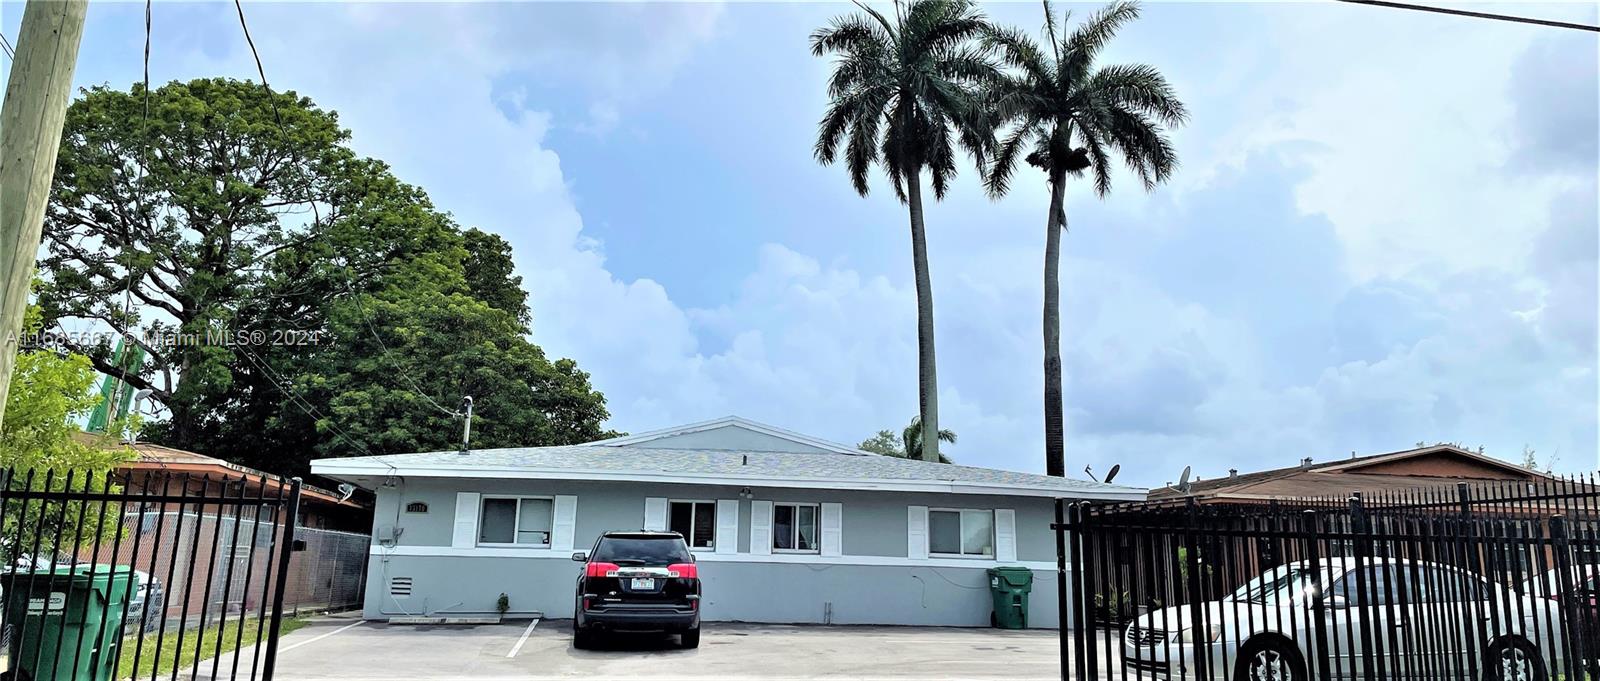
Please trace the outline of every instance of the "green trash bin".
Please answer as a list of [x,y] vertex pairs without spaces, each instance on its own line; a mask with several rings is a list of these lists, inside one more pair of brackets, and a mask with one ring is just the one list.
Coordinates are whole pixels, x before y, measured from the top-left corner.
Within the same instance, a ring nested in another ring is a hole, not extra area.
[[1033,580],[1033,571],[1028,567],[997,567],[987,569],[993,602],[993,609],[991,615],[991,626],[1006,629],[1023,629],[1027,627],[1028,609],[1028,599]]
[[109,681],[113,678],[120,651],[124,604],[133,576],[131,568],[83,564],[28,571],[11,571],[0,575],[7,623],[11,630],[10,644],[7,649],[10,670],[6,676],[8,680]]

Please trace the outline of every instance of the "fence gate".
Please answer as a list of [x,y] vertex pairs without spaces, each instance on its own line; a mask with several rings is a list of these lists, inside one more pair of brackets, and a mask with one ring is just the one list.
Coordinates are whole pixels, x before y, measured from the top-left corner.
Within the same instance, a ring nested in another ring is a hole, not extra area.
[[1571,681],[1600,679],[1600,492],[1594,477],[1562,480],[1538,476],[1534,480],[1350,495],[1344,498],[1203,505],[1192,498],[1113,505],[1074,504],[1056,526],[1066,573],[1071,636],[1063,636],[1063,677],[1081,680],[1192,679],[1203,681],[1402,680]]
[[0,472],[0,650],[0,680],[263,679],[273,678],[284,596],[301,487],[298,477],[288,484],[269,477],[196,475],[145,470],[92,474],[70,470],[10,471]]

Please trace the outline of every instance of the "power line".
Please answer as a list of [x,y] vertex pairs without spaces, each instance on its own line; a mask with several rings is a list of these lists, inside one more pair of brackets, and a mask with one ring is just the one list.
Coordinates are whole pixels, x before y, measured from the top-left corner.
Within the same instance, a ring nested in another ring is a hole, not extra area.
[[335,420],[322,414],[316,407],[295,392],[293,383],[271,368],[264,359],[260,358],[245,345],[239,345],[244,357],[260,370],[265,377],[294,403],[305,414],[319,421],[325,422],[336,438],[342,440],[364,456],[371,456],[370,451],[340,428]]
[[1436,13],[1459,16],[1538,25],[1551,27],[1581,30],[1592,32],[1600,32],[1600,26],[1582,24],[1528,17],[1490,13],[1431,6],[1410,4],[1385,0],[1335,0],[1339,2]]
[[420,396],[438,411],[452,417],[461,416],[459,412],[445,408],[437,402],[414,381],[406,371],[393,361],[388,348],[381,338],[372,322],[372,318],[365,306],[361,301],[362,296],[353,290],[353,285],[347,277],[347,291],[355,301],[370,333],[377,342],[384,357],[390,364],[412,388],[414,393]]
[[[410,392],[424,399],[431,406],[445,415],[456,417],[461,415],[456,411],[448,409],[442,406],[418,386],[408,373],[393,360],[388,348],[379,335],[359,295],[350,288],[354,285],[346,272],[347,290],[355,300],[368,329],[378,344],[383,357],[412,388]],[[264,72],[264,67],[248,27],[241,0],[234,0],[241,27],[261,79],[263,89],[267,92],[269,101],[275,120],[286,143],[290,145],[292,154],[298,156],[286,126],[285,126],[271,88]],[[320,214],[314,197],[310,196],[308,191],[302,198],[311,206],[314,217],[313,226],[321,222]]]
[[14,49],[9,40],[4,36],[3,32],[0,32],[0,48],[3,48],[8,58],[14,59]]
[[[137,182],[142,182],[146,174],[149,152],[149,108],[150,99],[149,76],[149,64],[151,49],[152,8],[153,0],[146,0],[144,29],[143,72],[143,108],[140,132],[141,143],[140,147],[141,155]],[[134,285],[135,278],[130,259],[129,265],[125,265],[126,275],[122,323],[126,328],[131,312],[131,291]],[[107,412],[113,418],[122,405],[118,404],[124,381],[122,372],[114,377]],[[117,359],[120,368],[124,372],[128,371],[126,356],[119,353]],[[136,189],[134,195],[135,204],[143,204]],[[123,243],[124,255],[128,250],[128,243]],[[138,209],[142,214],[143,205],[137,205]]]

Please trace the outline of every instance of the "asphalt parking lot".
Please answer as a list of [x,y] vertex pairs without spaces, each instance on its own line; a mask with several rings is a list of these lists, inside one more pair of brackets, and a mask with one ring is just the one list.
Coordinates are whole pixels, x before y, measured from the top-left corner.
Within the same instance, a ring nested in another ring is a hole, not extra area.
[[530,630],[527,621],[475,626],[406,626],[326,617],[282,639],[276,678],[284,681],[413,679],[427,681],[470,679],[477,681],[561,678],[616,679],[942,679],[1058,679],[1056,633],[1052,631],[1004,631],[985,629],[844,626],[794,626],[706,623],[698,650],[679,650],[675,638],[641,635],[618,639],[598,651],[578,651],[571,646],[570,620],[542,620]]

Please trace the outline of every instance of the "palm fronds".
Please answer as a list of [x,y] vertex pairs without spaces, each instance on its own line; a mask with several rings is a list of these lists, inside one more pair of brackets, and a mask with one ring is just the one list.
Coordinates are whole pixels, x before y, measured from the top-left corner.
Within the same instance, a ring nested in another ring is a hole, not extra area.
[[986,173],[985,185],[990,195],[999,196],[1009,190],[1017,161],[1026,160],[1044,168],[1051,177],[1090,174],[1097,194],[1108,194],[1114,170],[1111,154],[1118,155],[1148,190],[1170,177],[1178,158],[1166,131],[1187,122],[1187,110],[1166,78],[1152,66],[1141,64],[1113,65],[1096,68],[1094,60],[1118,30],[1140,14],[1137,2],[1119,1],[1100,9],[1065,36],[1057,36],[1055,13],[1045,1],[1046,37],[1052,48],[1047,52],[1025,34],[1014,29],[994,28],[983,38],[1010,71],[997,79],[989,94],[1000,138]]
[[861,12],[836,18],[810,36],[813,55],[836,57],[828,85],[830,104],[820,124],[814,154],[825,165],[839,160],[840,151],[856,192],[867,195],[871,168],[880,164],[898,198],[906,200],[905,185],[927,170],[936,196],[942,197],[958,169],[958,149],[965,150],[982,169],[993,146],[989,128],[995,119],[985,104],[984,93],[1000,74],[989,50],[976,43],[992,29],[971,0],[914,0],[897,6],[893,18],[858,1]]

